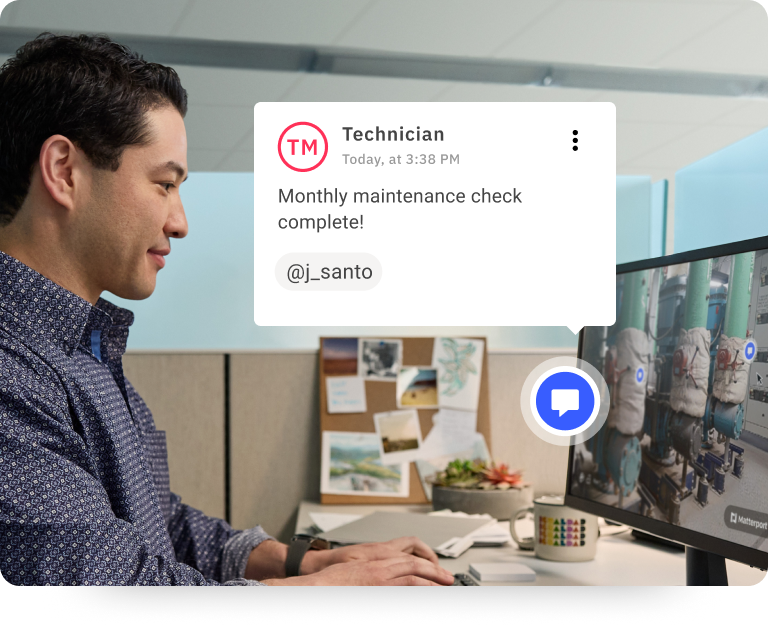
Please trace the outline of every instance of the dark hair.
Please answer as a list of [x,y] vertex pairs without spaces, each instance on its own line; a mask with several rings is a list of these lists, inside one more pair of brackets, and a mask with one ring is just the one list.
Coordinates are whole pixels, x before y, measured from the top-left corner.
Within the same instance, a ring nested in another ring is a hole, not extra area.
[[184,117],[187,109],[187,95],[174,69],[159,64],[147,62],[138,54],[104,36],[60,36],[44,33],[24,45],[0,69],[0,226],[10,223],[20,208],[29,190],[32,172],[43,143],[54,134],[64,135],[82,150],[96,168],[118,170],[123,150],[128,146],[145,144],[150,140],[145,112],[171,104]]

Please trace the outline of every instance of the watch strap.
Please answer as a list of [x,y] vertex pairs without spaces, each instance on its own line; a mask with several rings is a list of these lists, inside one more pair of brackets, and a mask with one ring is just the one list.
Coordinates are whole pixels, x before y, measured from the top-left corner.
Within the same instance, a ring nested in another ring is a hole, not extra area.
[[286,577],[290,577],[299,576],[301,563],[306,553],[310,548],[313,539],[307,537],[293,537],[288,548],[288,552],[285,564],[285,569]]
[[307,550],[326,550],[331,549],[332,545],[328,540],[305,534],[297,534],[292,537],[289,547],[285,567],[287,577],[296,576],[300,575],[300,567]]

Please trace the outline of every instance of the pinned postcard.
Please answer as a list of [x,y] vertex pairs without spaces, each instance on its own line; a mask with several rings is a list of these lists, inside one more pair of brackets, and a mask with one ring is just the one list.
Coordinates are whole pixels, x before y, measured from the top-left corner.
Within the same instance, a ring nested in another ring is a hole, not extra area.
[[477,429],[477,413],[473,411],[463,411],[451,409],[440,409],[433,417],[433,431],[435,427],[440,434],[446,446],[451,449],[457,448],[461,449],[466,446],[466,443],[471,440]]
[[396,383],[397,404],[398,408],[438,408],[437,373],[436,368],[418,367],[402,367],[399,372]]
[[483,359],[485,341],[481,340],[454,338],[436,338],[434,342],[432,366],[437,369],[439,406],[449,408],[471,411],[476,411],[478,406]]
[[[455,459],[470,460],[480,459],[487,462],[492,460],[484,436],[476,432],[466,444],[463,449],[444,454],[430,459],[416,461],[416,465],[422,486],[427,499],[431,501],[432,497],[432,485],[431,480],[436,474],[445,470],[448,464]],[[425,448],[429,448],[429,441],[435,428],[433,427],[424,442]]]
[[329,414],[338,413],[365,413],[367,409],[366,403],[365,382],[362,378],[355,376],[338,376],[332,377],[330,376],[325,379],[326,384],[327,406],[327,410]]
[[358,374],[358,338],[326,338],[322,340],[322,365],[323,373],[327,376],[353,376]]
[[358,375],[368,379],[381,380],[395,382],[402,364],[402,340],[368,339],[364,338],[359,340],[359,352]]
[[328,494],[370,496],[408,497],[410,476],[408,463],[383,463],[380,457],[378,436],[374,433],[323,431],[322,436],[321,477],[321,493]]
[[422,437],[417,410],[411,409],[381,413],[377,413],[373,415],[381,458],[383,463],[409,462],[421,457]]
[[442,409],[432,416],[433,425],[423,443],[419,459],[428,459],[456,453],[465,450],[474,438],[476,431],[477,416],[475,412]]

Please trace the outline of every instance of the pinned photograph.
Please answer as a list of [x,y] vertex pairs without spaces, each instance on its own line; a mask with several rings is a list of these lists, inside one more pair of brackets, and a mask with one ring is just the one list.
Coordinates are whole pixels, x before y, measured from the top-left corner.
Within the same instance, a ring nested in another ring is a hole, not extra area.
[[395,382],[402,363],[402,340],[366,339],[360,339],[358,374],[368,379],[383,380]]
[[322,340],[322,363],[323,373],[327,376],[354,376],[358,374],[358,338],[326,338]]
[[372,496],[409,497],[409,467],[407,463],[397,463],[385,464],[381,461],[378,438],[375,433],[324,431],[322,436],[321,481],[321,493],[326,494]]
[[476,411],[478,406],[484,349],[484,341],[471,339],[449,338],[436,338],[434,344],[432,365],[438,370],[438,390],[439,406],[449,408],[471,411]]
[[400,369],[398,377],[396,390],[397,398],[397,407],[402,408],[438,408],[437,373],[436,368],[418,367],[405,367]]
[[422,442],[421,432],[417,410],[412,409],[407,410],[378,413],[373,415],[382,462],[386,463],[405,462],[410,462],[420,457]]

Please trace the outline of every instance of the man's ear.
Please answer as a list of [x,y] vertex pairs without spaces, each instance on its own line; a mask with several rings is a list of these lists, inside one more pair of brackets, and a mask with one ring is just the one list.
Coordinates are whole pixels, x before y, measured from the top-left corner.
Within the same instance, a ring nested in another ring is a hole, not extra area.
[[84,164],[83,155],[69,139],[61,135],[53,135],[44,142],[40,150],[39,163],[40,172],[43,184],[54,201],[66,208],[72,210],[75,206],[75,196],[78,183],[82,185],[84,181],[80,170]]

